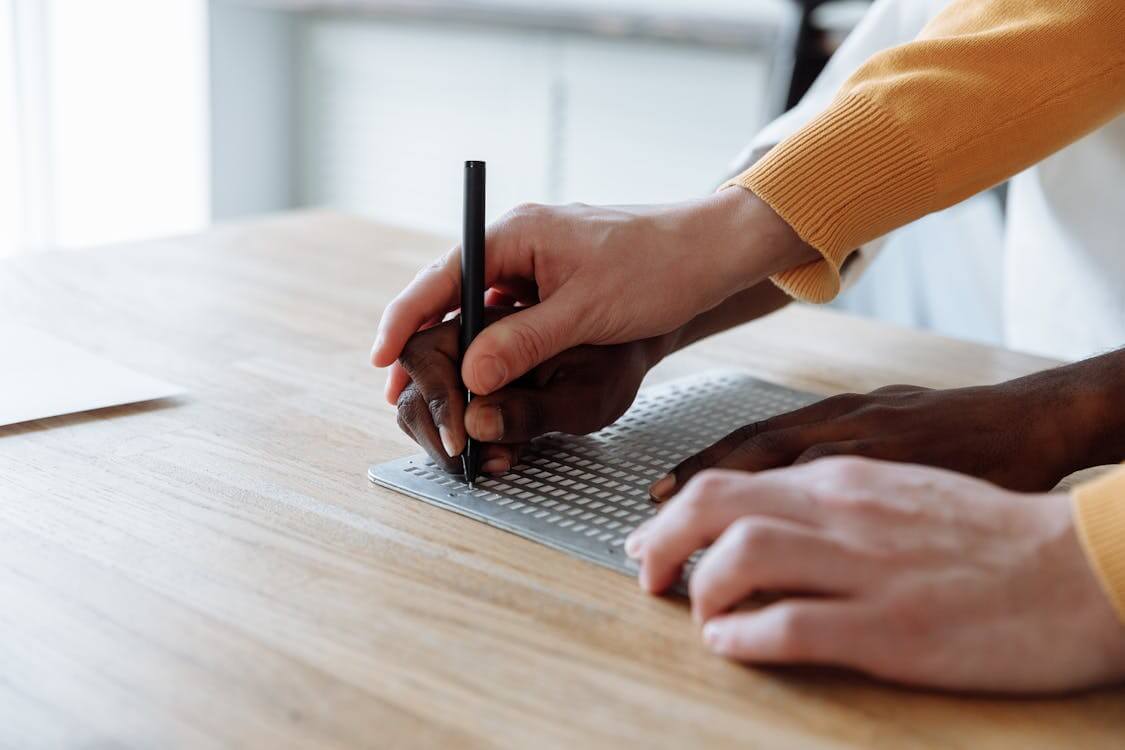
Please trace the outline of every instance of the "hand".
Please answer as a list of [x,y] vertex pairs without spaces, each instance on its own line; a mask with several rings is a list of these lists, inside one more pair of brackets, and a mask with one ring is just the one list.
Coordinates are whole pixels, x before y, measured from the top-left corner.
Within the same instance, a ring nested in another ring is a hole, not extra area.
[[[712,470],[697,475],[677,498],[627,540],[626,551],[641,561],[640,585],[656,594],[678,579],[681,566],[696,549],[710,545],[688,582],[693,612],[708,647],[722,656],[757,663],[814,663],[850,667],[892,681],[940,688],[1016,692],[1057,692],[1125,679],[1125,632],[1079,545],[1066,495],[1020,495],[944,470],[837,457],[759,474]],[[755,611],[734,609],[753,592],[775,592],[784,597]]]
[[[405,344],[400,361],[404,380],[387,394],[398,403],[398,425],[427,451],[433,460],[451,473],[461,472],[460,456],[468,434],[484,443],[481,469],[486,473],[504,473],[517,464],[524,446],[534,438],[548,432],[591,433],[613,422],[631,405],[647,371],[663,356],[659,339],[614,346],[586,346],[566,351],[544,362],[519,381],[489,395],[473,398],[467,409],[457,366],[459,341],[457,320],[451,320],[417,333]],[[487,307],[486,320],[497,321],[515,311]]]
[[811,461],[822,457],[845,454],[941,467],[976,476],[1011,489],[1043,492],[1055,486],[1064,476],[1084,466],[1075,449],[1085,444],[1067,424],[1079,410],[1068,408],[1068,390],[1059,369],[994,386],[941,390],[904,385],[889,386],[866,395],[848,394],[836,396],[801,409],[740,428],[699,453],[683,461],[650,489],[655,501],[665,501],[697,473],[709,467],[757,471]]
[[[582,344],[617,344],[666,334],[773,273],[819,258],[767,205],[745,190],[732,188],[695,202],[655,207],[602,208],[579,205],[552,207],[531,205],[517,208],[491,227],[487,234],[486,285],[528,307],[484,330],[466,353],[462,368],[463,381],[475,395],[488,395],[559,353]],[[372,354],[372,363],[383,368],[393,363],[411,335],[458,306],[460,290],[460,248],[455,248],[426,269],[388,306],[381,321]]]

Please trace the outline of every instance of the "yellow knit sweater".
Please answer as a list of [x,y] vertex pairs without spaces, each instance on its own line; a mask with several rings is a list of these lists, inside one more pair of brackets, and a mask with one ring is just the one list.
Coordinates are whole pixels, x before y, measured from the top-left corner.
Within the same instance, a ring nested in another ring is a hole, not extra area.
[[[840,265],[855,248],[927,214],[951,206],[1010,177],[1125,112],[1125,0],[955,0],[912,42],[875,55],[846,82],[829,109],[729,183],[753,190],[825,258],[778,275],[773,281],[794,296],[811,302],[829,301],[840,291]],[[1124,466],[1108,477],[1074,491],[1079,538],[1125,623],[1125,470]]]

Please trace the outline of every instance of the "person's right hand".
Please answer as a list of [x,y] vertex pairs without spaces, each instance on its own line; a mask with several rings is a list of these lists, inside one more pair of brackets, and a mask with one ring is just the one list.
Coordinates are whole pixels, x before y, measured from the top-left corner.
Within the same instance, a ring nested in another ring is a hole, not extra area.
[[[561,352],[583,344],[617,344],[666,334],[769,275],[821,257],[766,205],[746,190],[731,187],[699,201],[655,207],[602,208],[580,205],[553,207],[528,205],[518,208],[490,227],[486,237],[486,286],[528,307],[484,329],[467,352],[462,365],[462,381],[477,395],[490,394]],[[460,248],[456,248],[423,270],[385,310],[372,352],[372,363],[382,368],[394,363],[410,336],[458,307],[460,292]]]
[[[526,443],[547,432],[587,434],[613,423],[632,403],[646,373],[664,354],[665,342],[655,339],[612,346],[582,346],[556,355],[516,382],[489,395],[474,398],[467,408],[458,370],[459,326],[456,318],[418,332],[408,341],[399,360],[406,380],[389,386],[387,396],[397,404],[398,426],[425,449],[433,461],[452,474],[461,472],[459,457],[468,435],[482,442],[482,472],[489,474],[505,473],[518,462]],[[486,318],[494,325],[513,310],[493,307],[486,308]]]

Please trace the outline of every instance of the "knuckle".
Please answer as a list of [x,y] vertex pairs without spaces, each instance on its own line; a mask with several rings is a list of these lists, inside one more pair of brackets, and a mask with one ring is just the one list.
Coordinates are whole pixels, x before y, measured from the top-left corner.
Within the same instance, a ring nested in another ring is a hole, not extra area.
[[794,441],[794,434],[782,431],[765,431],[758,434],[739,447],[740,452],[749,454],[758,452],[769,454],[774,454],[786,452]]
[[868,460],[854,456],[844,456],[838,455],[828,457],[817,463],[837,485],[848,487],[860,486],[864,484],[869,472]]
[[822,402],[825,406],[829,406],[844,409],[855,408],[865,402],[866,396],[852,392],[848,392],[829,397]]
[[801,455],[798,460],[799,463],[816,461],[834,456],[840,455],[840,448],[827,444],[817,444],[806,449]]
[[696,454],[678,463],[672,473],[676,475],[681,482],[684,477],[692,477],[704,468],[703,458],[700,454]]
[[518,357],[521,362],[531,364],[538,363],[545,359],[550,349],[550,337],[540,330],[525,323],[521,323],[513,320],[512,335],[512,344]]
[[434,396],[426,400],[426,405],[429,412],[434,417],[435,423],[440,423],[443,419],[445,413],[448,408],[448,400],[443,396]]
[[777,539],[777,533],[768,526],[753,518],[746,517],[736,520],[727,531],[733,536],[739,551],[740,556],[743,560],[759,558],[767,554]]
[[685,489],[691,491],[690,497],[697,504],[707,504],[726,487],[726,478],[721,471],[714,469],[705,469],[694,476]]
[[876,389],[871,392],[871,395],[896,394],[901,394],[917,390],[919,390],[917,387],[905,384],[891,384]]
[[420,393],[415,388],[407,388],[400,396],[397,403],[397,415],[400,422],[409,425],[418,425],[423,414],[428,415],[429,411]]
[[401,391],[396,402],[396,408],[400,417],[408,413],[413,406],[414,402],[418,400],[420,395],[412,382]]
[[714,501],[714,480],[706,478],[702,481],[698,481],[700,477],[710,472],[704,472],[691,479],[677,497],[674,507],[678,515],[682,516],[689,524],[706,516]]
[[865,405],[856,410],[855,416],[865,420],[881,424],[893,422],[901,417],[902,413],[898,408],[886,403],[877,402],[873,402]]
[[460,247],[454,247],[447,251],[439,257],[435,258],[422,267],[416,274],[416,278],[421,278],[430,275],[448,275],[452,265],[459,265]]
[[511,220],[533,220],[541,217],[544,212],[546,207],[541,204],[533,202],[522,202],[513,207],[507,214],[507,218]]
[[419,380],[431,374],[435,367],[435,363],[432,349],[426,347],[419,343],[420,337],[416,336],[407,344],[398,360],[413,380]]
[[769,432],[774,421],[772,417],[740,427],[728,436],[730,439],[742,442],[752,439],[761,434]]

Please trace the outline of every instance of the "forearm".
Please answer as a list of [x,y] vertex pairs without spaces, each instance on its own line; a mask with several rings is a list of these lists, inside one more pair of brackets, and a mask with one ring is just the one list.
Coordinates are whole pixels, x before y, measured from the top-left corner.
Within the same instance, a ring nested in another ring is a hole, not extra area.
[[832,298],[839,289],[838,269],[851,250],[929,213],[950,206],[1017,173],[1114,118],[1125,106],[1125,50],[1120,41],[1125,30],[1125,10],[1117,0],[1070,0],[1064,3],[1032,3],[1021,0],[955,0],[912,42],[876,54],[845,83],[833,105],[734,181],[761,197],[822,254],[826,261],[792,269],[776,277],[778,283],[799,298],[821,302]]

